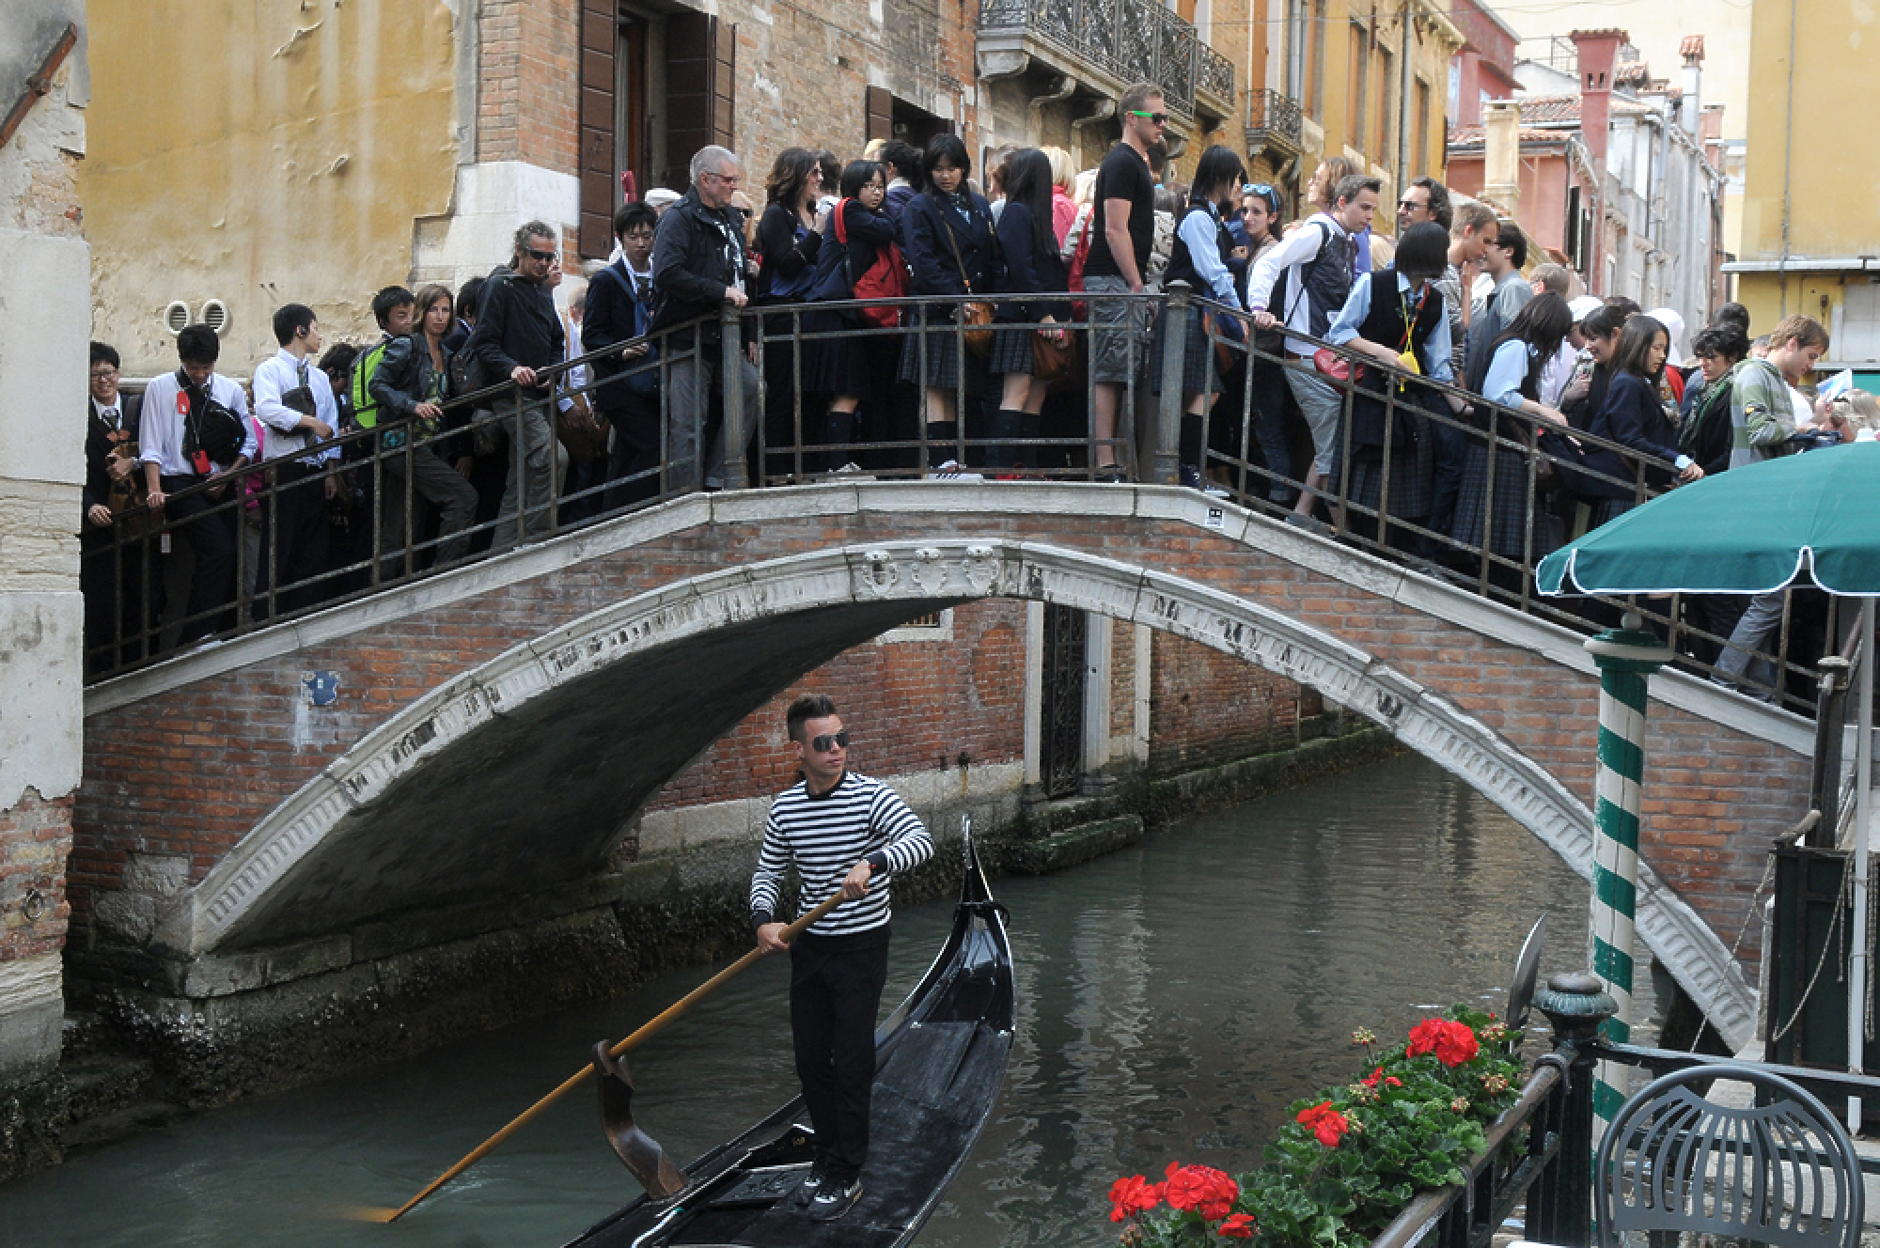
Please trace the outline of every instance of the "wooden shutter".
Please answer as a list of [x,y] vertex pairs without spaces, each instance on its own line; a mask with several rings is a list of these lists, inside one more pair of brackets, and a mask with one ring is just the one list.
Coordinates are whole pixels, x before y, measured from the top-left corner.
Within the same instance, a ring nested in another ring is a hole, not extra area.
[[714,143],[734,151],[735,43],[732,29],[722,28],[716,16],[688,12],[672,15],[667,24],[667,69],[668,165],[662,184],[679,191],[688,187],[691,158],[700,148]]
[[615,162],[615,104],[617,25],[613,0],[582,0],[581,18],[580,177],[580,216],[577,246],[584,257],[605,258],[611,251],[613,243],[611,222],[618,195]]
[[892,93],[889,89],[869,85],[866,89],[865,107],[866,119],[866,141],[893,139]]

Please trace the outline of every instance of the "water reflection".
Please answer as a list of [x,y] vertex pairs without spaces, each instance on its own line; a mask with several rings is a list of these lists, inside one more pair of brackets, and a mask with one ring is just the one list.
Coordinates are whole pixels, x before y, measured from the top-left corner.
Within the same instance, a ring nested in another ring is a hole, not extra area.
[[[1052,878],[996,882],[1011,911],[1020,996],[1019,1035],[1008,1083],[984,1137],[919,1242],[926,1248],[1112,1243],[1101,1194],[1118,1174],[1158,1171],[1170,1159],[1250,1169],[1288,1102],[1354,1068],[1345,1036],[1360,1024],[1386,1035],[1406,1029],[1423,1007],[1469,998],[1500,1009],[1513,956],[1532,918],[1548,910],[1553,933],[1543,971],[1583,964],[1586,886],[1531,835],[1435,766],[1409,757],[1177,826],[1135,848]],[[580,1064],[593,1040],[622,1035],[705,977],[697,970],[667,977],[618,1000],[476,1036],[430,1056],[207,1115],[0,1190],[0,1245],[366,1245],[435,1248],[558,1245],[629,1197],[629,1180],[602,1142],[590,1096],[566,1100],[393,1230],[341,1217],[345,1204],[395,1205]],[[783,965],[764,964],[700,1006],[636,1057],[636,1119],[682,1161],[741,1129],[793,1092]],[[911,988],[945,934],[947,908],[921,905],[898,914],[889,997]]]

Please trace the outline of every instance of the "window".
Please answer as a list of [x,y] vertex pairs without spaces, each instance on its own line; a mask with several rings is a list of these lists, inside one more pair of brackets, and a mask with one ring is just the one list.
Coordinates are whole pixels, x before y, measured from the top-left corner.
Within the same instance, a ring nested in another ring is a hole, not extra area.
[[1430,109],[1432,101],[1432,91],[1428,81],[1420,77],[1416,81],[1413,144],[1410,161],[1411,169],[1418,171],[1432,167],[1428,148],[1429,138]]
[[1379,163],[1394,163],[1396,158],[1395,145],[1392,140],[1397,128],[1391,125],[1398,88],[1397,78],[1394,69],[1395,55],[1380,46],[1377,57],[1379,82],[1376,112],[1376,136],[1371,148],[1373,160]]
[[1309,30],[1310,50],[1309,59],[1310,73],[1307,112],[1315,118],[1322,119],[1324,115],[1324,87],[1326,75],[1326,55],[1327,35],[1326,0],[1313,0]]
[[1367,115],[1370,61],[1368,33],[1361,22],[1351,22],[1348,43],[1347,96],[1347,142],[1354,148],[1364,150],[1367,134]]

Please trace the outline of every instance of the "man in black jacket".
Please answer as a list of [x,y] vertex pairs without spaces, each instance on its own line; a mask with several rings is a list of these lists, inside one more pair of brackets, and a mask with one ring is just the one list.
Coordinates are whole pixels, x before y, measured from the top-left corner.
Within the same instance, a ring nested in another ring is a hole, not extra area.
[[[142,533],[143,500],[136,452],[142,395],[121,394],[119,387],[120,356],[112,346],[94,340],[90,345],[90,395],[87,405],[85,448],[86,472],[82,495],[85,519],[81,532],[81,587],[84,603],[86,671],[96,673],[142,657],[143,643],[139,635],[148,624],[142,607],[146,544],[128,539],[119,551],[113,545]],[[137,527],[115,523],[118,512],[126,512]],[[122,625],[122,647],[116,630]]]
[[[530,221],[515,231],[512,262],[495,270],[484,282],[475,326],[465,347],[478,356],[491,380],[509,378],[522,388],[521,428],[523,479],[518,482],[513,449],[491,549],[500,551],[516,545],[519,536],[537,538],[549,535],[550,506],[563,463],[554,433],[552,389],[535,372],[564,360],[565,337],[547,279],[557,262],[556,232],[543,221]],[[514,438],[518,432],[512,425],[507,431]]]
[[[679,202],[660,217],[655,237],[652,265],[657,304],[652,329],[657,331],[707,317],[696,333],[696,352],[688,352],[695,335],[691,329],[669,336],[671,390],[667,440],[671,484],[681,489],[722,488],[727,450],[721,423],[707,421],[713,387],[723,383],[721,333],[717,319],[724,304],[746,307],[745,283],[751,274],[739,215],[729,205],[741,179],[738,158],[724,147],[706,146],[691,161],[692,186]],[[743,454],[759,423],[760,382],[753,345],[739,356],[743,436],[736,453]]]
[[656,352],[644,336],[651,321],[652,283],[650,260],[659,214],[644,202],[625,204],[614,216],[613,227],[622,255],[590,278],[581,325],[582,351],[594,352],[638,339],[635,345],[592,362],[597,382],[592,394],[596,407],[612,426],[614,438],[606,476],[610,482],[631,481],[609,488],[605,504],[610,510],[657,495],[660,441],[659,378]]

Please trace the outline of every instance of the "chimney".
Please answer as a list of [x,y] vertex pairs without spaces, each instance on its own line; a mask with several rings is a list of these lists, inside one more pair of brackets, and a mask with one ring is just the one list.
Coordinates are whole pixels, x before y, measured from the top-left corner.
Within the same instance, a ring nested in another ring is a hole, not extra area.
[[1701,69],[1704,58],[1704,35],[1688,35],[1681,41],[1680,52],[1683,62],[1683,95],[1681,117],[1685,130],[1695,137],[1702,133],[1700,102]]
[[1574,31],[1569,36],[1577,49],[1581,97],[1581,126],[1583,138],[1596,168],[1603,168],[1607,157],[1610,134],[1610,104],[1614,73],[1620,47],[1629,38],[1626,31],[1611,28],[1591,31]]
[[1519,104],[1513,100],[1489,101],[1485,106],[1484,127],[1484,178],[1481,197],[1498,205],[1507,217],[1519,218],[1520,119]]

